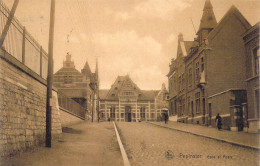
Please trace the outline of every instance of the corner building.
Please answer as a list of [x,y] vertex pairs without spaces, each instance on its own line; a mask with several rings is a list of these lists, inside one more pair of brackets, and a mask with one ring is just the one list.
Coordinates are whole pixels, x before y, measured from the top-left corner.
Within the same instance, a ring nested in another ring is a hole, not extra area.
[[161,90],[143,90],[139,89],[137,85],[132,81],[128,74],[127,76],[118,76],[114,83],[109,90],[100,90],[100,118],[103,120],[132,122],[145,121],[151,121],[162,120],[165,112],[169,114],[168,109],[168,101],[167,103],[168,92],[163,84]]
[[[183,78],[178,74],[179,79],[176,79],[174,89],[181,87],[183,92],[177,91],[177,96],[183,95],[182,99],[177,97],[176,104],[177,116],[178,116],[177,121],[187,123],[201,124],[216,127],[215,120],[216,115],[219,113],[222,118],[223,128],[235,131],[240,131],[244,129],[245,123],[245,119],[243,116],[245,113],[247,100],[246,83],[246,69],[245,65],[246,61],[245,54],[245,47],[243,39],[241,36],[252,27],[235,6],[232,6],[219,22],[217,22],[214,14],[213,7],[210,0],[206,0],[203,10],[203,13],[197,36],[194,40],[189,48],[183,49],[183,52],[187,52],[186,57],[183,53],[183,63],[178,64],[178,54],[176,60],[172,60],[172,68],[176,68],[168,74],[169,82],[169,86],[172,86],[171,83],[174,71],[183,71],[184,67],[184,74]],[[183,36],[179,37],[178,49],[182,47]],[[169,87],[171,95],[174,90]],[[172,105],[170,102],[170,109]],[[179,49],[177,53],[179,54]]]
[[260,62],[259,58],[260,54],[259,47],[259,32],[260,22],[259,22],[255,25],[244,34],[243,33],[243,38],[245,45],[246,51],[245,49],[246,63],[246,81],[245,79],[247,86],[247,103],[244,104],[244,115],[243,113],[244,123],[246,128],[244,129],[248,129],[248,132],[257,133],[259,133],[260,127],[260,120],[259,122],[260,115],[259,111],[260,107],[259,88],[259,62]]

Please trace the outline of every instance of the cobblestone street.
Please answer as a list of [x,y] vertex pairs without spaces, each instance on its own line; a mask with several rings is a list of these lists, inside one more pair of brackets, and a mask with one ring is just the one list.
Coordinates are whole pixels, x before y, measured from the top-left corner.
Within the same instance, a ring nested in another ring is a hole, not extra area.
[[218,141],[172,130],[155,126],[144,122],[140,123],[127,123],[121,122],[117,124],[121,138],[132,166],[141,166],[147,165],[151,166],[168,165],[185,165],[183,166],[192,165],[200,165],[198,166],[205,165],[249,165],[251,166],[258,165],[259,154],[257,150],[250,149],[241,147]]

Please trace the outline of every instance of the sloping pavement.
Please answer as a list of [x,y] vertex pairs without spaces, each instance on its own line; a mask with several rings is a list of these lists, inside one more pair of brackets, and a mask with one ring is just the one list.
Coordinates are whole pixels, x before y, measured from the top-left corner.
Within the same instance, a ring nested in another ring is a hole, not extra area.
[[98,123],[83,122],[79,124],[70,126],[63,129],[62,138],[53,142],[52,148],[38,147],[26,152],[23,152],[14,156],[1,161],[0,165],[31,166],[73,166],[111,166],[119,166],[123,165],[123,162],[115,133],[113,123],[106,122]]
[[170,121],[166,124],[163,122],[146,122],[160,127],[168,128],[187,133],[212,139],[240,146],[250,148],[256,149],[260,150],[259,134],[248,133],[242,132],[236,132],[225,130],[219,130],[215,128],[192,124],[179,123]]

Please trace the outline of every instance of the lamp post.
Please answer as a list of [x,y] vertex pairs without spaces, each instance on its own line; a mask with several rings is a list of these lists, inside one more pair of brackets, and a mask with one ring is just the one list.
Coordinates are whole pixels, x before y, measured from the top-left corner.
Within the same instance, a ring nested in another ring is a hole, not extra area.
[[52,95],[52,91],[53,73],[53,47],[54,33],[54,29],[55,11],[55,0],[51,0],[50,20],[49,37],[48,57],[48,70],[47,83],[47,87],[46,106],[46,147],[51,147],[51,141],[52,137],[51,132],[52,126],[51,122],[52,116],[52,107],[53,105],[51,103]]

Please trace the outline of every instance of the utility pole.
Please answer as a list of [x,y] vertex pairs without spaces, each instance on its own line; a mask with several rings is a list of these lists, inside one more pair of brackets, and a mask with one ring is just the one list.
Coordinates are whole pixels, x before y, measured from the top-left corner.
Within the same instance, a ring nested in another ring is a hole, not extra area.
[[94,116],[93,118],[94,114],[93,116],[94,112],[93,110],[94,110],[95,96],[93,94],[93,97],[91,98],[93,98],[91,102],[92,103],[91,106],[92,110],[91,108],[91,112],[92,116],[91,114],[92,118],[91,121],[93,124],[93,120]]
[[97,107],[96,105],[97,112],[98,116],[97,114],[98,118],[97,116],[98,120],[99,123],[99,120],[100,115],[99,108],[99,99],[100,101],[99,96],[99,80],[98,65],[98,59],[97,57],[96,64],[96,79],[97,83],[96,81],[97,87],[96,91],[97,95]]
[[1,35],[0,40],[0,46],[1,48],[3,44],[8,31],[10,26],[12,22],[12,20],[14,16],[15,12],[19,2],[19,0],[15,0],[10,13],[8,17],[8,19],[4,28]]
[[55,11],[55,0],[51,0],[50,20],[49,37],[48,57],[48,70],[47,83],[47,87],[46,106],[46,147],[51,147],[51,141],[52,137],[51,133],[52,127],[51,121],[52,117],[52,106],[53,106],[51,101],[52,97],[52,90],[53,72],[53,47],[54,33],[54,29]]

